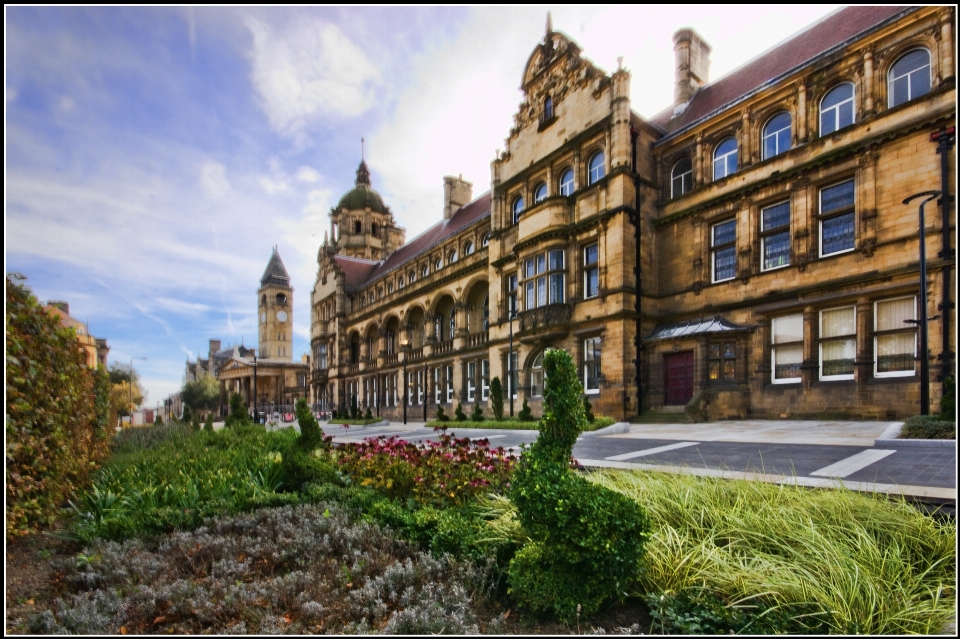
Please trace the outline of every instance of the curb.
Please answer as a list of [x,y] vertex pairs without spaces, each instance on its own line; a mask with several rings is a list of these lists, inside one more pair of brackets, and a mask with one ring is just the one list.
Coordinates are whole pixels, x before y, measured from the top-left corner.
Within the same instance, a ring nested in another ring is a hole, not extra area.
[[899,438],[904,426],[904,422],[893,422],[888,427],[877,439],[875,442],[876,447],[876,441],[887,440],[895,440]]
[[581,433],[580,437],[591,437],[615,434],[628,433],[630,430],[630,424],[626,422],[618,422],[609,426],[593,431]]
[[952,448],[956,446],[956,440],[934,439],[879,439],[874,441],[874,448],[887,449],[918,448]]

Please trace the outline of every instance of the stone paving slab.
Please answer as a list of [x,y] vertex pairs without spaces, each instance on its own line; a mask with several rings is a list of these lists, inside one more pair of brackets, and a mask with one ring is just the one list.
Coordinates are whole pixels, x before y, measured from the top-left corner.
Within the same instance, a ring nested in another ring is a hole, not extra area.
[[719,422],[688,424],[632,424],[629,432],[609,437],[644,439],[672,439],[676,440],[740,442],[861,446],[872,446],[888,428],[899,422],[853,421],[773,420],[732,420]]

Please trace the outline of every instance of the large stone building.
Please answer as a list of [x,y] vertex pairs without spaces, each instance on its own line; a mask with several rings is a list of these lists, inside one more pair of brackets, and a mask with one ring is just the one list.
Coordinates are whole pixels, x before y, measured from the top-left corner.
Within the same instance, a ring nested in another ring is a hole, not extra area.
[[[497,375],[517,407],[525,398],[539,414],[543,388],[542,354],[546,348],[564,348],[574,356],[595,411],[622,419],[646,411],[683,411],[692,419],[832,415],[888,418],[919,412],[919,201],[903,204],[906,197],[929,190],[954,192],[952,131],[955,121],[954,7],[851,7],[836,12],[714,83],[709,80],[710,46],[690,28],[675,33],[675,103],[649,121],[631,110],[629,70],[606,73],[582,56],[575,42],[549,27],[524,66],[521,84],[524,97],[503,151],[493,160],[491,188],[477,198],[462,177],[445,177],[442,219],[408,244],[361,162],[355,186],[331,212],[331,234],[318,253],[318,274],[311,300],[314,397],[326,409],[357,402],[396,419],[405,401],[415,417],[489,402],[489,381]],[[927,205],[926,235],[930,392],[934,404],[940,397],[940,379],[954,370],[955,209],[951,196]]]
[[95,369],[99,366],[106,368],[108,363],[107,358],[110,349],[105,338],[97,338],[90,334],[88,324],[80,321],[69,314],[69,305],[66,301],[49,300],[44,307],[50,314],[59,318],[60,323],[64,328],[73,328],[77,340],[84,352],[86,365],[91,369]]

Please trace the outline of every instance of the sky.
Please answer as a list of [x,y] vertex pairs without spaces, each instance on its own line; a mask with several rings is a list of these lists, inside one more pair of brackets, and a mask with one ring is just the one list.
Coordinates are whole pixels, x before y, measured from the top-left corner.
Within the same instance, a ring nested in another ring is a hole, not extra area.
[[478,196],[489,189],[491,160],[503,145],[522,95],[519,86],[524,64],[543,36],[548,9],[555,29],[577,40],[585,56],[607,72],[616,69],[619,56],[630,73],[633,110],[648,118],[673,104],[673,32],[691,26],[712,46],[710,77],[714,81],[836,9],[838,5],[646,5],[634,7],[579,6],[366,8],[309,7],[176,8],[160,7],[5,7],[5,269],[23,274],[39,301],[66,300],[73,316],[88,323],[91,334],[109,341],[109,362],[133,362],[148,393],[145,406],[154,406],[182,386],[186,361],[207,356],[209,338],[256,347],[256,289],[275,245],[293,281],[294,356],[309,352],[309,300],[330,208],[353,186],[363,140],[372,182],[411,239],[442,218],[442,176],[463,174]]

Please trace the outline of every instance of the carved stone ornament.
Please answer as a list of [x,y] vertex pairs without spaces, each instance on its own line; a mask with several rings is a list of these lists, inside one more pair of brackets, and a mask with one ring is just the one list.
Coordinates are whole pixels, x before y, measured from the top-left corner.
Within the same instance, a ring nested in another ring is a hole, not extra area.
[[[587,85],[592,78],[601,72],[580,57],[579,47],[560,33],[551,33],[546,36],[545,41],[534,50],[524,75],[525,100],[521,103],[514,117],[514,135],[530,124],[538,125],[543,118],[544,101],[548,95],[552,98],[554,111],[570,90]],[[551,65],[554,61],[565,56],[565,64]]]
[[702,291],[703,287],[703,282],[698,280],[699,281],[694,282],[692,289],[695,295],[700,295]]
[[877,242],[875,238],[865,238],[861,243],[861,251],[865,257],[872,257],[876,248]]

